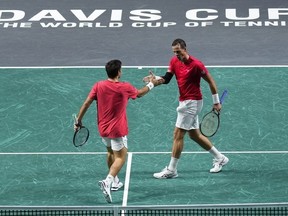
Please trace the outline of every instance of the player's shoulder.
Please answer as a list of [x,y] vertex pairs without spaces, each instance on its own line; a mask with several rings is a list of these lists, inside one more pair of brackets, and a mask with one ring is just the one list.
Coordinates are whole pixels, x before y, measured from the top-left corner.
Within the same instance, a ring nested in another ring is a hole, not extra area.
[[189,55],[189,59],[195,63],[202,63],[200,59],[196,58],[195,56]]
[[178,56],[173,56],[172,58],[171,56],[170,63],[174,63],[179,61],[180,60],[176,57]]
[[94,83],[96,84],[94,85],[99,84],[103,84],[107,83],[108,80],[101,80]]
[[100,88],[98,87],[102,88],[108,85],[109,85],[109,81],[107,80],[99,80],[101,81],[97,81],[94,83],[92,88],[95,89]]
[[125,81],[118,82],[122,85],[132,85],[130,82],[126,81]]
[[137,87],[133,87],[135,86],[130,83],[131,82],[126,81],[122,81],[118,83],[120,85],[125,88],[135,88]]
[[199,66],[200,67],[205,67],[204,63],[200,60],[197,58],[193,56],[189,55],[189,57],[193,63],[194,64]]
[[101,85],[106,85],[108,80],[101,80],[96,82],[95,82],[93,86],[95,87]]

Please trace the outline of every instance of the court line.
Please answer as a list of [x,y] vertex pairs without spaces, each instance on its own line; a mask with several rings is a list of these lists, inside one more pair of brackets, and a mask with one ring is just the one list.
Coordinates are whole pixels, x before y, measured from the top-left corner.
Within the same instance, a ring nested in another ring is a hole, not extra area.
[[[200,208],[209,208],[213,207],[220,208],[235,208],[235,207],[239,208],[244,207],[244,208],[249,207],[279,207],[284,206],[284,207],[288,206],[288,202],[279,202],[271,203],[267,202],[269,203],[236,203],[226,204],[228,203],[222,204],[221,203],[215,204],[199,204],[177,205],[133,205],[122,208],[125,209],[140,209],[138,208],[145,209],[151,207],[153,207],[153,209],[167,209],[167,207],[170,209],[176,208],[179,209]],[[40,210],[86,210],[109,209],[118,209],[122,207],[120,206],[91,206],[85,205],[81,206],[73,205],[69,206],[65,205],[61,206],[61,205],[57,206],[53,205],[49,206],[49,205],[42,206],[42,205],[38,206],[13,205],[0,205],[0,210],[3,209],[12,209],[19,210],[26,209],[31,210],[35,209]]]
[[125,182],[124,189],[123,197],[122,206],[127,206],[128,198],[129,189],[130,181],[131,171],[132,163],[132,159],[133,153],[129,152],[128,153],[128,154],[126,170]]
[[[103,66],[9,66],[5,67],[0,67],[0,69],[57,69],[57,68],[61,69],[65,68],[70,69],[79,69],[84,68],[82,69],[89,68],[102,68],[100,69],[106,68]],[[288,67],[288,65],[206,65],[207,68],[277,68],[284,67],[284,68]],[[151,68],[168,68],[168,66],[166,65],[164,66],[122,66],[122,68],[136,68],[140,69]]]
[[[106,152],[0,152],[0,155],[105,155],[108,153]],[[220,153],[231,154],[288,154],[288,151],[223,151]],[[171,154],[171,152],[129,152],[128,154],[129,156],[129,153],[134,154]],[[204,151],[185,151],[187,152],[182,152],[182,154],[207,154],[210,152]]]

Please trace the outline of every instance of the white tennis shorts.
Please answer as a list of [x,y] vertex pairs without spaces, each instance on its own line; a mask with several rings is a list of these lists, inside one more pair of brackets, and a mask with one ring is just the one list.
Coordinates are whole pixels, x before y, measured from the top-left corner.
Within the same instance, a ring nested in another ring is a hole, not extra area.
[[195,129],[199,129],[199,119],[198,115],[201,111],[203,106],[203,100],[187,100],[183,101],[179,101],[179,105],[176,110],[177,110],[177,118],[175,126],[182,129],[188,130]]
[[127,137],[125,136],[117,138],[112,138],[102,137],[102,141],[106,147],[111,147],[113,151],[119,151],[124,147],[126,147],[128,149],[127,141]]

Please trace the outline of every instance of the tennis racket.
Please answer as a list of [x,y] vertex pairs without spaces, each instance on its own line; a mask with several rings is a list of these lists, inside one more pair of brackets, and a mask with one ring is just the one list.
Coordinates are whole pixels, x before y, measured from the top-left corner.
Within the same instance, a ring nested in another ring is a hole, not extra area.
[[[88,141],[89,135],[89,130],[85,127],[81,125],[78,130],[77,129],[74,133],[73,139],[73,143],[75,147],[79,147],[83,145]],[[74,124],[78,124],[77,118],[76,114],[73,114],[74,122]]]
[[[200,124],[200,130],[203,135],[207,137],[211,137],[216,134],[220,125],[220,113],[213,109],[213,110],[208,113],[205,115],[204,116]],[[228,92],[226,89],[222,94],[220,98],[220,102],[221,104],[223,103],[226,96],[227,96]]]

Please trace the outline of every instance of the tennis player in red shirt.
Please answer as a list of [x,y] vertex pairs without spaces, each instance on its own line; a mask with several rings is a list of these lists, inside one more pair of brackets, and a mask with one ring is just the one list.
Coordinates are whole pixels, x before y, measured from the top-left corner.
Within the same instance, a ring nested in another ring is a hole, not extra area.
[[128,125],[126,111],[127,104],[129,99],[135,99],[145,95],[147,93],[155,86],[159,84],[155,77],[151,76],[147,85],[138,90],[134,86],[127,82],[121,82],[120,79],[122,73],[121,68],[122,64],[120,60],[110,60],[105,67],[107,73],[108,79],[100,81],[95,83],[88,96],[81,108],[77,116],[77,122],[74,127],[75,130],[83,124],[81,122],[87,110],[95,99],[96,100],[98,129],[103,142],[107,148],[107,163],[109,168],[109,172],[106,178],[98,183],[99,186],[107,202],[111,203],[112,201],[111,190],[117,190],[123,186],[117,175],[126,161],[126,156],[128,147],[127,145]]
[[[219,96],[217,92],[217,87],[215,82],[211,75],[203,64],[199,60],[188,54],[185,41],[181,39],[175,39],[172,44],[172,49],[175,56],[170,60],[170,64],[167,72],[161,81],[164,84],[168,84],[173,76],[175,74],[179,90],[179,105],[177,108],[177,118],[175,126],[171,159],[169,165],[160,172],[153,175],[157,179],[175,178],[178,176],[177,169],[178,162],[184,145],[184,137],[187,132],[189,137],[197,143],[204,149],[212,154],[214,158],[213,162],[213,166],[210,170],[211,173],[215,173],[220,172],[223,166],[228,163],[229,159],[218,151],[208,138],[204,136],[200,133],[198,115],[202,109],[203,103],[200,82],[202,77],[209,85],[212,94],[213,104],[213,108],[220,112],[221,106],[219,99]],[[146,79],[150,76],[143,78]]]

